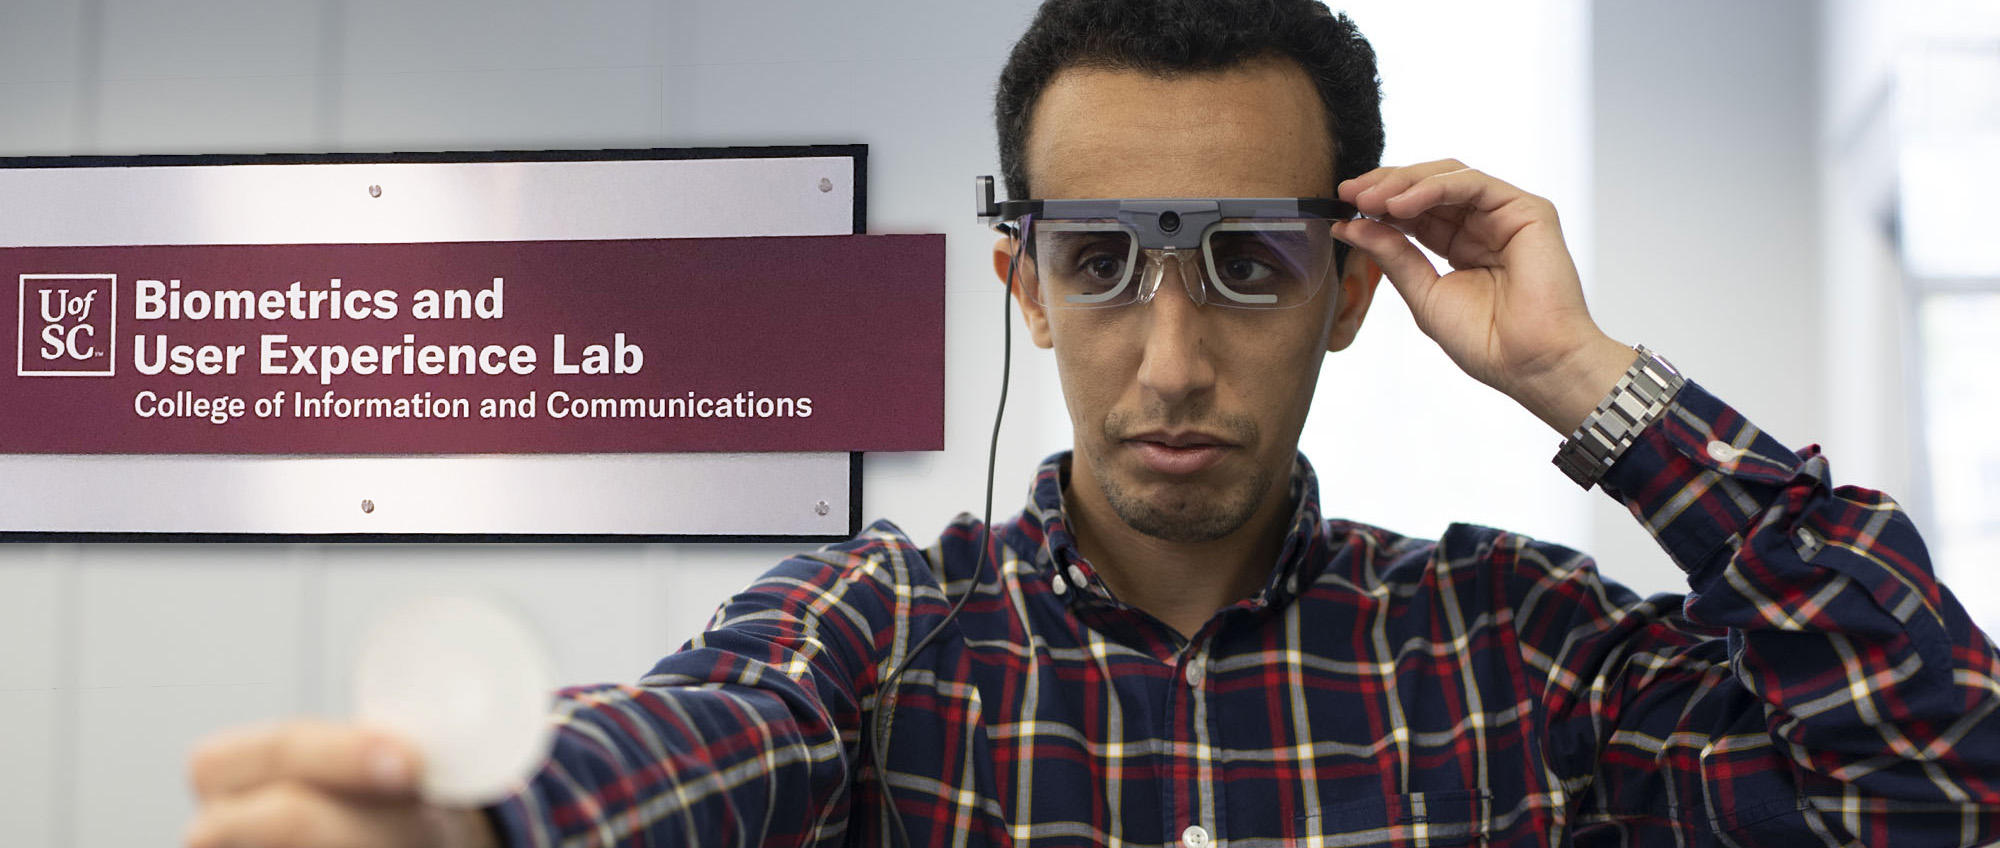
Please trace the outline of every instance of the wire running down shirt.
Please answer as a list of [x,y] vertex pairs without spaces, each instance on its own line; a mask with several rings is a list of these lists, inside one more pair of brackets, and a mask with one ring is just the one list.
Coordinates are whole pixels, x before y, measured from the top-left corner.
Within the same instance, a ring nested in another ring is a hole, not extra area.
[[[998,577],[972,583],[981,528],[964,515],[927,551],[883,521],[851,541],[782,563],[724,606],[708,630],[637,683],[566,689],[557,700],[558,742],[552,762],[517,795],[488,812],[514,845],[888,845],[888,830],[868,753],[889,709],[888,784],[917,846],[1305,846],[1974,845],[2000,840],[2000,658],[1933,573],[1914,526],[1889,498],[1867,489],[1833,488],[1816,447],[1794,454],[1691,382],[1603,479],[1688,575],[1692,593],[1638,599],[1577,552],[1493,529],[1453,524],[1434,542],[1319,515],[1316,479],[1302,456],[1296,464],[1292,531],[1262,591],[1219,612],[1189,639],[1111,595],[1078,551],[1063,512],[1066,453],[1043,465],[1026,510],[991,534]],[[876,683],[965,591],[977,594],[890,694]]]

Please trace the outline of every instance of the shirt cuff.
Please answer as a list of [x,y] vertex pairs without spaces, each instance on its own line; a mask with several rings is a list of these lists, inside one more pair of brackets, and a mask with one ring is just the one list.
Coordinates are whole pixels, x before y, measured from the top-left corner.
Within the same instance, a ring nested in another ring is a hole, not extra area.
[[1795,453],[1693,381],[1687,382],[1659,418],[1647,427],[1599,481],[1606,492],[1620,500],[1642,522],[1685,573],[1696,574],[1719,559],[1725,560],[1743,543],[1786,489],[1797,485],[1824,486],[1825,462],[1810,462],[1820,453],[1816,445]]

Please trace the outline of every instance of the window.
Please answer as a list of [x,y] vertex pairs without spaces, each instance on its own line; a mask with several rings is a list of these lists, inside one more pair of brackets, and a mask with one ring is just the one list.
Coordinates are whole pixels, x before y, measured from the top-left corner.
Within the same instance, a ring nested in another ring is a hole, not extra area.
[[1993,214],[1993,198],[2000,195],[2000,108],[2000,11],[1947,0],[1931,0],[1910,6],[1896,60],[1898,147],[1897,215],[1901,258],[1915,322],[1912,354],[1920,378],[1912,382],[1914,430],[1922,441],[1919,520],[1941,577],[1989,635],[2000,628],[2000,498],[2000,382],[2000,253],[2000,219]]
[[2000,349],[2000,280],[1987,279],[1959,288],[1937,280],[1919,281],[1919,324],[1923,429],[1929,475],[1931,552],[1946,583],[1988,633],[2000,632],[2000,570],[1992,566],[2000,560],[2000,386],[1995,381]]

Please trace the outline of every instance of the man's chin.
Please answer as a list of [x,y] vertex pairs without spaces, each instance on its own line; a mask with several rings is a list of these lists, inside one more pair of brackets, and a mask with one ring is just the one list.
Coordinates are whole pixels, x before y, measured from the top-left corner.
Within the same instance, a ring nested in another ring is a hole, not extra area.
[[1161,480],[1151,473],[1135,478],[1125,475],[1109,476],[1102,481],[1103,494],[1113,510],[1126,525],[1143,534],[1166,541],[1178,543],[1208,542],[1226,537],[1241,528],[1256,511],[1258,504],[1254,482],[1231,485],[1212,480],[1183,479]]

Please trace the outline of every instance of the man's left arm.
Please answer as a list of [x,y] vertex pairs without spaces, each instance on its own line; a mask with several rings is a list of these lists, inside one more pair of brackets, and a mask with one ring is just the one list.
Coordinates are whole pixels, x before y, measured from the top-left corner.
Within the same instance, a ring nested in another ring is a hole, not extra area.
[[[1936,813],[1956,809],[1975,839],[1994,838],[2000,814],[2000,658],[1933,574],[1924,545],[1905,514],[1885,495],[1858,488],[1834,488],[1817,449],[1791,452],[1691,382],[1661,418],[1646,428],[1602,480],[1657,537],[1686,572],[1693,590],[1684,612],[1695,623],[1730,628],[1730,668],[1764,705],[1767,730],[1792,761],[1796,796],[1822,810],[1824,820],[1871,844],[1893,841],[1901,821],[1930,834]],[[1566,437],[1576,429],[1634,361],[1634,351],[1602,334],[1590,316],[1552,204],[1454,160],[1370,172],[1340,185],[1339,194],[1373,219],[1337,223],[1332,231],[1381,268],[1411,308],[1416,323],[1468,374],[1507,394]],[[1749,775],[1703,774],[1711,792],[1759,783]],[[1411,239],[1443,256],[1453,268],[1441,276]]]
[[[1759,720],[1741,725],[1762,728],[1779,757],[1757,746],[1714,737],[1702,748],[1700,781],[1710,799],[1735,799],[1733,825],[1768,834],[1790,828],[1838,832],[1868,844],[1989,844],[2000,837],[2000,655],[1933,573],[1925,547],[1905,512],[1879,491],[1832,484],[1828,461],[1813,447],[1794,453],[1694,383],[1687,384],[1663,417],[1647,428],[1601,481],[1654,535],[1688,576],[1691,591],[1681,612],[1694,624],[1728,629],[1728,670],[1762,708]],[[1690,727],[1688,716],[1633,717],[1650,730]],[[1771,819],[1760,827],[1753,814],[1759,798]],[[1818,815],[1798,817],[1808,804]]]

